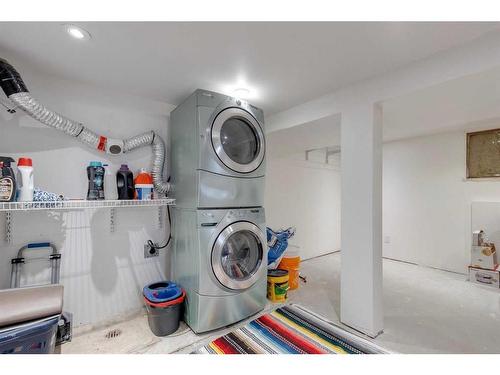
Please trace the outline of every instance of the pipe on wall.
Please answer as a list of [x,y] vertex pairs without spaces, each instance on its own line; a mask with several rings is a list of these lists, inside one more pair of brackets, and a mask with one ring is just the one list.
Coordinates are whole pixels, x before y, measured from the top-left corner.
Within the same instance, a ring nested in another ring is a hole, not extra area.
[[163,139],[153,131],[146,132],[125,140],[113,139],[98,134],[87,128],[82,124],[71,119],[65,117],[49,109],[35,99],[30,93],[20,75],[14,67],[5,60],[0,58],[0,86],[6,95],[13,103],[16,107],[21,109],[36,120],[77,139],[91,148],[114,155],[129,152],[141,147],[152,146],[153,158],[152,173],[154,188],[157,193],[165,195],[170,191],[170,185],[163,177],[163,170],[165,162],[165,145]]

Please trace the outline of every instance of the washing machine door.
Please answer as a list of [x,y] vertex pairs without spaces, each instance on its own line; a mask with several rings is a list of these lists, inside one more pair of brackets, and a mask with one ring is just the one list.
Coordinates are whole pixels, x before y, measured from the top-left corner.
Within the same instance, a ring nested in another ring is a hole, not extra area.
[[257,169],[263,161],[265,152],[265,141],[262,129],[255,117],[242,108],[230,107],[221,111],[215,118],[212,125],[211,134],[213,148],[221,162],[227,167],[234,171],[241,173],[250,173]]
[[229,289],[238,290],[246,289],[252,286],[261,276],[262,272],[262,268],[266,266],[263,261],[264,260],[266,241],[262,232],[255,224],[248,222],[242,221],[230,224],[222,230],[215,241],[212,251],[212,268],[216,277],[221,284]]

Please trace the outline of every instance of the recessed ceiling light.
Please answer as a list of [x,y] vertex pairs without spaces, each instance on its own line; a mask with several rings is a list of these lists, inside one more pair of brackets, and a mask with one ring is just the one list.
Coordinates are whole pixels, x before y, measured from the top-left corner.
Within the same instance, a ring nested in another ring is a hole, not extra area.
[[65,29],[67,33],[71,36],[76,39],[83,40],[87,40],[91,38],[91,36],[89,32],[81,28],[74,25],[64,25]]
[[233,95],[238,98],[245,99],[249,98],[250,96],[250,90],[246,88],[237,88],[233,90]]

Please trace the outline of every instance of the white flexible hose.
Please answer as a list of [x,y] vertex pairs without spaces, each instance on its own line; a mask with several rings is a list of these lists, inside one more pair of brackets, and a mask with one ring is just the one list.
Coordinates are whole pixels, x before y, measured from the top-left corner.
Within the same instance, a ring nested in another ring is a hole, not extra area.
[[[106,138],[85,127],[80,123],[65,117],[47,108],[32,97],[29,92],[21,92],[10,95],[9,98],[16,106],[35,119],[44,124],[76,138],[93,149],[98,149],[102,151],[108,151],[105,144]],[[140,147],[151,145],[153,152],[153,160],[152,173],[154,188],[159,194],[167,194],[170,188],[170,184],[163,179],[163,171],[165,160],[165,145],[161,137],[153,131],[149,131],[123,141],[123,153],[129,152]]]

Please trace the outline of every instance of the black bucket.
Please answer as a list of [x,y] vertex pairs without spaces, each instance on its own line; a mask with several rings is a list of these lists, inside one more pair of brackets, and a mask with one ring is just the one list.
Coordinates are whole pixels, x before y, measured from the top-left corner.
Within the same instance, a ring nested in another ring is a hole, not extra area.
[[183,304],[185,296],[185,292],[183,291],[181,296],[174,300],[163,303],[153,303],[145,298],[148,317],[148,323],[151,330],[156,336],[166,336],[172,334],[179,328],[181,317],[183,313]]

